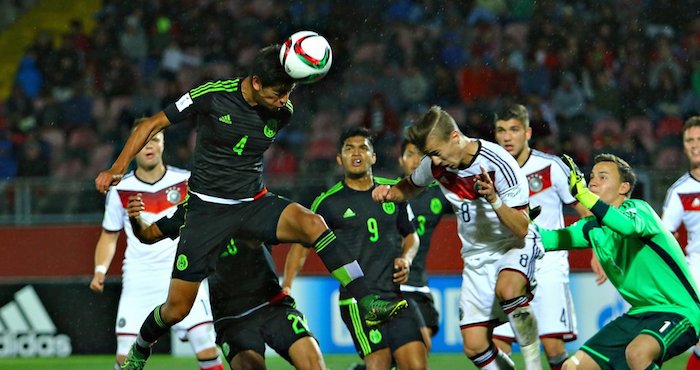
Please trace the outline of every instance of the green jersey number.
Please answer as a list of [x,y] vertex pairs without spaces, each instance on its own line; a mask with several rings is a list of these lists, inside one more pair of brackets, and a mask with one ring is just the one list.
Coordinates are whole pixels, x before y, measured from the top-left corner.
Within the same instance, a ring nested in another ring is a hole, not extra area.
[[374,218],[370,218],[368,219],[367,220],[367,227],[370,234],[369,240],[372,242],[375,242],[379,240],[379,233],[377,220]]
[[307,330],[306,328],[307,326],[305,318],[294,314],[289,314],[287,317],[288,320],[292,321],[292,328],[295,334],[298,334],[306,332]]
[[248,139],[248,135],[244,135],[240,140],[232,149],[232,151],[236,153],[238,155],[242,155],[242,153],[246,144]]
[[418,223],[418,227],[416,231],[419,236],[423,236],[425,232],[426,217],[422,215],[418,215],[416,219]]

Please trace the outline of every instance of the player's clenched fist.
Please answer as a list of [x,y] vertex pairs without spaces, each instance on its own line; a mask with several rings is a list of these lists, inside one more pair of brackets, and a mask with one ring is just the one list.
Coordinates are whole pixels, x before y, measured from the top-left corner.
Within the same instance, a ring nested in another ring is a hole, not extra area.
[[379,203],[388,202],[394,201],[391,186],[387,185],[378,185],[372,192],[372,197],[374,201]]
[[96,271],[94,274],[93,278],[91,281],[90,286],[89,286],[92,291],[96,293],[102,293],[104,289],[104,287],[105,273]]
[[127,204],[127,213],[129,218],[135,218],[139,217],[141,212],[144,211],[145,207],[144,203],[142,199],[142,195],[140,193],[138,194],[129,196]]
[[99,173],[95,180],[96,189],[101,193],[106,193],[111,185],[116,185],[120,182],[123,174],[118,172],[112,169],[108,169],[110,170],[103,171]]

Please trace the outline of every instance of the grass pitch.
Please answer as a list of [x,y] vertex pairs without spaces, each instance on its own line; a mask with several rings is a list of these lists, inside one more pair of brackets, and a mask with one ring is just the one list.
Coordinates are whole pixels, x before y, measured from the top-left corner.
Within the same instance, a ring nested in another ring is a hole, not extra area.
[[[114,358],[110,355],[95,355],[93,356],[73,356],[66,358],[43,358],[13,359],[0,359],[0,370],[44,370],[48,369],[55,370],[112,370]],[[198,366],[194,358],[184,357],[174,357],[167,355],[153,355],[144,370],[197,370]],[[431,354],[429,361],[430,369],[441,370],[451,370],[476,369],[463,354]],[[359,362],[359,358],[355,355],[324,355],[328,370],[344,370],[351,364]],[[267,369],[272,370],[283,370],[294,369],[283,358],[275,357],[267,357]],[[684,370],[688,355],[687,352],[664,364],[663,370]],[[523,369],[522,358],[517,353],[514,357],[517,369]]]

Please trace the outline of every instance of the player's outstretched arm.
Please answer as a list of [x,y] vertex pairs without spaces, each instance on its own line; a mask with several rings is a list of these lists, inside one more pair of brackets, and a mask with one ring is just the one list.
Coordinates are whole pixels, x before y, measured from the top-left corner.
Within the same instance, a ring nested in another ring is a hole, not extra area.
[[307,258],[312,248],[309,248],[297,243],[291,245],[286,258],[282,288],[288,293],[291,293],[292,284],[294,279],[299,273],[304,265]]
[[583,219],[565,228],[552,230],[544,228],[535,223],[536,228],[541,237],[543,246],[546,251],[555,250],[564,250],[589,248],[590,245],[585,235],[594,223],[597,225],[596,221],[592,219]]
[[124,147],[112,166],[107,170],[100,172],[95,180],[96,189],[102,193],[106,193],[110,186],[118,184],[135,155],[160,131],[170,125],[170,121],[162,111],[142,122],[136,127],[129,137]]
[[395,186],[385,185],[378,185],[372,192],[372,197],[374,201],[379,203],[390,202],[403,202],[414,197],[421,192],[423,188],[416,186],[407,177],[400,180]]
[[140,214],[144,209],[144,204],[141,197],[141,193],[136,195],[129,196],[127,206],[127,213],[135,236],[143,243],[148,244],[152,244],[161,240],[166,237],[161,231],[156,223],[150,224],[146,223],[140,216]]

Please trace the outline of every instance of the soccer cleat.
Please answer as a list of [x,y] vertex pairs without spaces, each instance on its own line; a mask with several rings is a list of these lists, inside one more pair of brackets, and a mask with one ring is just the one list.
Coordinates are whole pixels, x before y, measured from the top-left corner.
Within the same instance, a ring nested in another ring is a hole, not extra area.
[[368,326],[375,326],[387,321],[397,314],[399,312],[409,306],[406,300],[402,299],[394,301],[388,301],[380,299],[379,295],[372,294],[362,298],[359,303],[359,305],[365,312],[364,317],[365,321]]
[[[149,356],[149,355],[145,355],[136,349],[136,344],[134,343],[131,348],[124,361],[120,368],[126,370],[142,370],[144,367]],[[150,355],[150,347],[149,349],[149,353]]]

